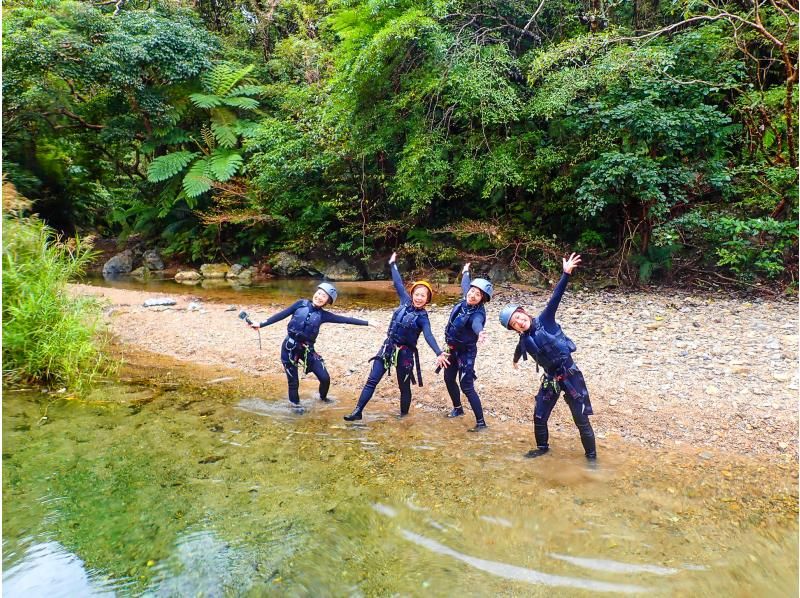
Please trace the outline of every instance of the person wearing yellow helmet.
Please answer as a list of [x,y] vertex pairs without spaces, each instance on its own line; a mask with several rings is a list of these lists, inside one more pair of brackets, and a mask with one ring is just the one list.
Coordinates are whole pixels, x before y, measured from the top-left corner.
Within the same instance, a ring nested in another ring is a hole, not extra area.
[[[353,412],[343,417],[347,421],[361,420],[363,410],[373,395],[378,381],[395,366],[400,393],[400,417],[408,414],[411,402],[411,383],[423,385],[417,342],[421,332],[424,336],[426,341],[437,356],[437,364],[443,366],[450,363],[438,345],[431,331],[429,319],[425,306],[432,300],[433,292],[431,285],[425,281],[415,281],[411,286],[411,294],[406,290],[396,264],[396,253],[393,253],[389,261],[394,286],[400,300],[400,305],[393,314],[385,341],[377,354],[371,359],[373,366]],[[414,370],[416,363],[416,377]]]

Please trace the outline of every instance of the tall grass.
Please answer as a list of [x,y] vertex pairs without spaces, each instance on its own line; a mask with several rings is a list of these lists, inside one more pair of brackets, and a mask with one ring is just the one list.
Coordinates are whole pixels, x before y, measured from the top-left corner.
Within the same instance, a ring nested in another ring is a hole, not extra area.
[[[65,290],[67,282],[82,273],[92,256],[90,244],[73,239],[64,242],[37,217],[25,218],[4,211],[2,221],[3,240],[2,271],[3,304],[2,341],[3,381],[32,382],[63,386],[78,391],[105,369],[108,363],[101,349],[99,304],[92,299],[70,297]],[[4,196],[8,186],[4,184]]]

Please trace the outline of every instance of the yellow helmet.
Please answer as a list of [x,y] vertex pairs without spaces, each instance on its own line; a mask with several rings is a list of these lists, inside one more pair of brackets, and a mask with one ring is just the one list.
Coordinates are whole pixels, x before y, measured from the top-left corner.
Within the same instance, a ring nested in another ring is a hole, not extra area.
[[432,301],[433,293],[433,289],[430,283],[424,280],[418,280],[420,281],[415,281],[411,283],[411,293],[413,296],[414,289],[418,286],[424,286],[428,291],[428,299],[427,303],[430,303]]

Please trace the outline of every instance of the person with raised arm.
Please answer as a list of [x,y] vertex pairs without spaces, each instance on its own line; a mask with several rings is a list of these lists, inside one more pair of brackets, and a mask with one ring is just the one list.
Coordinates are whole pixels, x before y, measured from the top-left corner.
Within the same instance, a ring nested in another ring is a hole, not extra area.
[[543,311],[536,317],[530,316],[520,305],[512,304],[502,309],[498,317],[505,328],[518,332],[519,338],[513,359],[515,369],[520,358],[526,359],[529,354],[543,371],[541,385],[535,399],[534,422],[534,431],[537,447],[525,455],[533,459],[549,452],[549,435],[547,422],[562,390],[574,422],[578,429],[586,457],[593,464],[597,458],[595,436],[588,418],[593,412],[584,376],[571,357],[576,348],[574,342],[567,337],[555,319],[555,314],[573,271],[581,262],[581,256],[572,252],[569,258],[562,260],[563,273]]
[[433,293],[431,284],[424,280],[411,282],[410,293],[405,288],[396,263],[396,253],[392,253],[389,262],[393,283],[401,304],[394,312],[387,332],[387,336],[377,354],[371,359],[373,366],[353,412],[343,418],[348,421],[362,420],[364,408],[373,396],[376,387],[381,378],[394,367],[400,392],[400,417],[406,416],[409,412],[412,397],[411,384],[423,385],[417,342],[421,332],[437,357],[437,365],[444,366],[450,364],[446,356],[439,347],[431,331],[429,319],[425,306],[432,301]]
[[487,428],[480,399],[475,389],[474,382],[476,378],[475,367],[478,343],[483,341],[486,316],[484,304],[490,301],[493,293],[493,284],[482,277],[471,280],[469,271],[470,263],[466,263],[463,268],[461,286],[464,298],[454,306],[450,314],[445,330],[445,338],[448,346],[446,350],[450,363],[444,372],[444,380],[453,405],[448,417],[459,417],[465,415],[461,400],[461,391],[466,396],[476,419],[476,426],[469,431],[481,431]]

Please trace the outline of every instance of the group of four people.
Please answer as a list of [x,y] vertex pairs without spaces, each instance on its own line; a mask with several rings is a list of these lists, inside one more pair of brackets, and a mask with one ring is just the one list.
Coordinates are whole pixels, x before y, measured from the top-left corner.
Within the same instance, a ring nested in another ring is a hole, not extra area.
[[[444,379],[453,407],[447,417],[464,416],[461,393],[467,397],[476,419],[476,426],[469,431],[481,431],[487,428],[480,399],[474,385],[478,343],[483,341],[486,318],[485,304],[492,299],[493,285],[484,278],[470,279],[469,262],[463,267],[461,286],[463,297],[451,310],[445,330],[446,349],[441,350],[432,332],[426,307],[433,297],[433,289],[426,280],[414,281],[406,291],[393,253],[389,261],[393,283],[401,304],[393,313],[386,338],[372,361],[372,368],[354,410],[343,418],[347,421],[362,420],[364,410],[380,380],[394,367],[400,392],[400,418],[408,414],[412,399],[411,384],[423,384],[417,341],[421,333],[436,356],[437,373],[444,368]],[[588,416],[593,414],[585,379],[570,355],[577,349],[555,320],[555,314],[572,272],[581,262],[580,256],[573,253],[568,259],[563,259],[563,274],[544,310],[536,317],[529,315],[520,305],[512,304],[501,309],[499,317],[503,327],[518,332],[519,338],[514,355],[514,365],[530,356],[544,371],[535,403],[534,430],[537,448],[527,452],[527,457],[538,457],[549,451],[548,419],[562,391],[580,435],[586,456],[590,460],[596,459],[595,437]],[[368,321],[336,315],[323,308],[334,303],[338,293],[333,285],[324,282],[319,285],[311,300],[300,300],[259,324],[250,324],[255,330],[291,316],[286,337],[281,346],[281,359],[288,381],[289,401],[299,409],[299,366],[304,373],[313,373],[319,381],[319,399],[326,402],[331,380],[323,360],[313,347],[323,323],[368,325]]]

